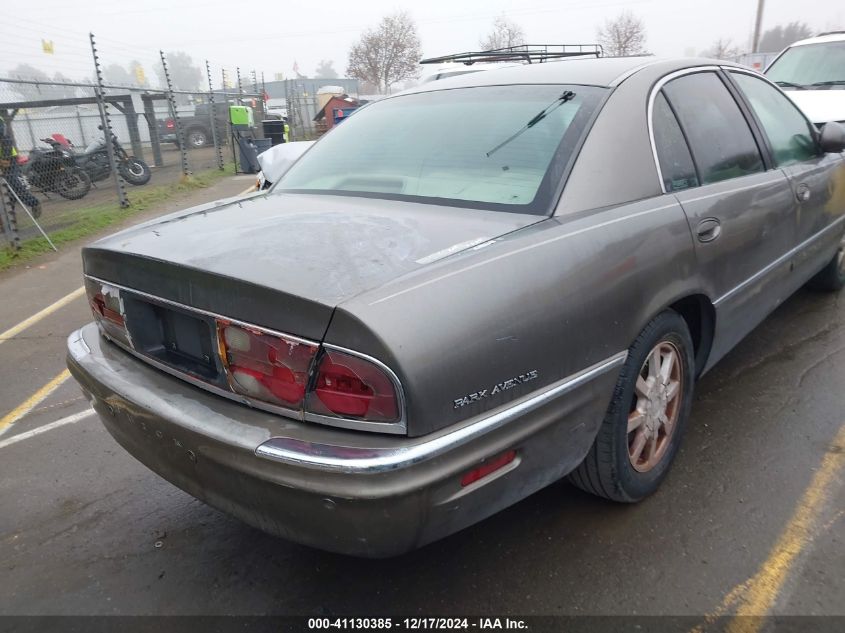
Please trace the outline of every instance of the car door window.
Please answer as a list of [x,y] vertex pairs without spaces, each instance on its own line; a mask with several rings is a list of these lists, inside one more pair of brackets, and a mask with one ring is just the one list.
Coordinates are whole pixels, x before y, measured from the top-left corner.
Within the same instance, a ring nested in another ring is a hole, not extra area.
[[778,167],[808,160],[818,155],[817,143],[811,131],[810,124],[788,97],[768,83],[758,78],[744,73],[732,72],[731,75],[747,99],[765,132],[772,150],[774,160]]
[[763,159],[748,124],[738,105],[720,78],[714,72],[701,72],[680,77],[667,83],[662,89],[677,116],[688,141],[698,172],[699,180],[703,185],[764,171]]
[[652,116],[652,121],[654,140],[665,191],[669,192],[681,190],[697,186],[698,180],[695,168],[688,145],[676,118],[662,92],[655,97]]

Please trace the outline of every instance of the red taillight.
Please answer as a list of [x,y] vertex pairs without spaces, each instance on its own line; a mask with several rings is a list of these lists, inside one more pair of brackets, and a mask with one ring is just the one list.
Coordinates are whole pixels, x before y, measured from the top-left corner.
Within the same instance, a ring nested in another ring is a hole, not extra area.
[[101,293],[95,293],[90,300],[91,307],[95,315],[107,320],[121,327],[125,326],[124,318],[120,312],[119,303],[119,299],[110,295],[108,299]]
[[234,392],[269,403],[299,410],[302,406],[308,381],[309,369],[318,349],[317,345],[217,320],[219,353],[226,369],[230,387]]
[[165,127],[168,129],[173,129],[175,128],[175,124],[174,120],[169,118],[170,119],[166,119],[165,123]]
[[510,450],[489,460],[480,466],[464,474],[460,482],[462,487],[468,486],[476,482],[513,462],[516,457],[516,450]]
[[86,280],[85,285],[89,303],[95,319],[101,330],[111,338],[127,345],[128,339],[121,301],[120,290],[105,283],[92,280]]
[[307,412],[336,417],[337,416],[375,422],[396,422],[400,416],[400,405],[395,384],[385,370],[369,360],[333,349],[326,349],[320,360],[312,392],[308,394],[306,405]]

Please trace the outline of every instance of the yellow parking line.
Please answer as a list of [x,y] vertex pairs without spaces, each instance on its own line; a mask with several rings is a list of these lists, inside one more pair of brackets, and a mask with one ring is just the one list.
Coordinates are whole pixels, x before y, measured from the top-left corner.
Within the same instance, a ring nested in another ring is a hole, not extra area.
[[84,287],[80,287],[62,298],[4,332],[0,333],[0,344],[12,338],[54,312],[65,306],[74,300],[83,295],[85,291]]
[[826,501],[829,497],[838,479],[839,472],[845,463],[845,424],[839,430],[814,477],[802,496],[790,520],[766,560],[755,575],[732,589],[717,610],[705,617],[705,624],[691,630],[699,633],[716,619],[736,607],[735,615],[726,629],[729,633],[757,633],[765,623],[763,617],[771,611],[796,561],[817,531],[817,525]]
[[39,404],[61,385],[70,375],[69,371],[66,369],[58,375],[13,410],[0,419],[0,435],[13,424],[28,413]]

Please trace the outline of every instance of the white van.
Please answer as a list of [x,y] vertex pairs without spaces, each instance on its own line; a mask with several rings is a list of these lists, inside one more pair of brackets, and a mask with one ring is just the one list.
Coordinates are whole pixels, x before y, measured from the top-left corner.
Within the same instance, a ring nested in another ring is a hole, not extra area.
[[786,93],[804,112],[817,125],[831,121],[835,121],[845,124],[845,31],[838,31],[799,41],[786,48],[768,67],[765,72],[766,76],[782,88]]

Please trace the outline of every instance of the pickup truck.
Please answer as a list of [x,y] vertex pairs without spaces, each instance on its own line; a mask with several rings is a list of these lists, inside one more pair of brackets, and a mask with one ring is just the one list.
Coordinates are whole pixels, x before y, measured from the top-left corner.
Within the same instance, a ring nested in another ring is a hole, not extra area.
[[[211,104],[196,104],[193,114],[179,113],[179,119],[188,149],[205,147],[213,143],[210,114]],[[175,122],[172,116],[158,120],[159,141],[178,144]],[[228,136],[228,118],[226,114],[226,105],[218,102],[214,107],[217,124],[217,133],[225,144]]]

